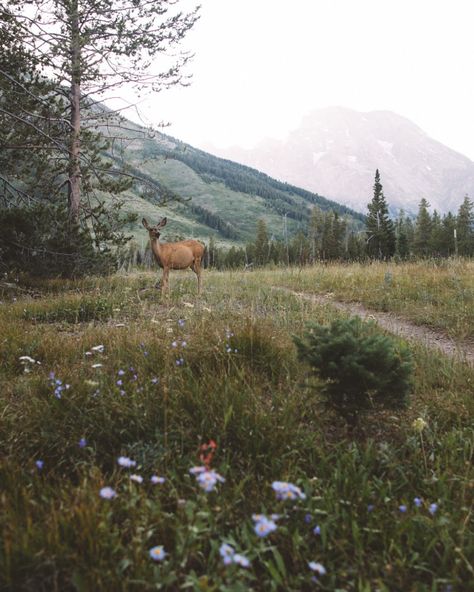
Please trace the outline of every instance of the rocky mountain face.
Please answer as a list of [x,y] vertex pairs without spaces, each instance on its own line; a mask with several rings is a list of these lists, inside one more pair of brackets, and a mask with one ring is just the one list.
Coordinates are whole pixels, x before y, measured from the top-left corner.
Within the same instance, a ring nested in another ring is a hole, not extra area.
[[474,162],[430,137],[412,122],[392,112],[378,111],[363,113],[343,108],[334,107],[315,111],[303,119],[299,128],[290,133],[284,141],[267,139],[251,150],[235,147],[218,151],[218,155],[255,168],[276,178],[320,194],[361,212],[365,212],[367,203],[372,199],[375,169],[379,169],[386,199],[393,213],[401,208],[408,212],[416,212],[420,199],[424,197],[438,212],[457,211],[466,193],[474,197]]

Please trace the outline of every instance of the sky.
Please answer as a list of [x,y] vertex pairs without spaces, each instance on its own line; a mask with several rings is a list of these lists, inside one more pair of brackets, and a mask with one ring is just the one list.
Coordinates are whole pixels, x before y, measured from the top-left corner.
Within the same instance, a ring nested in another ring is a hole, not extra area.
[[[234,145],[251,147],[266,137],[281,138],[297,127],[305,115],[316,109],[339,105],[359,111],[390,110],[410,119],[432,137],[474,160],[474,0],[201,0],[201,17],[182,46],[196,54],[187,70],[192,74],[192,86],[164,91],[142,99],[139,108],[144,121],[155,125],[162,121],[171,122],[165,132],[195,146],[212,151],[213,146],[223,148]],[[192,5],[191,0],[182,0],[183,7]]]

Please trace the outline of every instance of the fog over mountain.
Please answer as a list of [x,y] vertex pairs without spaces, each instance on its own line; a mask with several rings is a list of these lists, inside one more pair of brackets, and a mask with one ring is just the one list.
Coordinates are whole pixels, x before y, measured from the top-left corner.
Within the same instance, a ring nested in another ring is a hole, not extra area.
[[430,137],[414,123],[392,112],[378,111],[363,113],[340,107],[333,107],[314,111],[303,119],[299,128],[290,133],[285,140],[266,139],[252,149],[234,147],[226,149],[209,149],[218,155],[258,169],[276,178],[326,196],[342,204],[363,212],[371,198],[375,169],[379,169],[386,198],[393,212],[401,208],[408,212],[416,212],[419,201],[424,196],[438,212],[457,211],[466,193],[474,197],[474,162]]

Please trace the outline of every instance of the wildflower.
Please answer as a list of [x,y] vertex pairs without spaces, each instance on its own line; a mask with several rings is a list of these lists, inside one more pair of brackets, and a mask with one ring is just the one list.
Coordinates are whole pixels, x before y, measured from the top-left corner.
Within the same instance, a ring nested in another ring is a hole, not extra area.
[[277,499],[282,500],[291,499],[289,500],[301,499],[305,499],[306,495],[302,492],[300,488],[293,484],[288,482],[276,481],[272,483],[272,487],[276,493]]
[[117,386],[122,386],[123,384],[123,380],[120,379],[116,381]]
[[143,477],[139,475],[135,474],[131,474],[133,475],[130,475],[130,480],[131,480],[137,483],[141,484],[143,481]]
[[160,562],[164,560],[167,554],[164,550],[164,546],[155,546],[150,549],[149,552],[150,557],[155,561],[156,561]]
[[159,378],[155,377],[154,376],[151,380],[152,385],[153,384],[157,384],[159,382]]
[[235,553],[234,549],[229,545],[224,543],[220,547],[219,551],[220,555],[222,558],[225,565],[227,565],[232,564]]
[[104,499],[113,499],[117,495],[115,490],[112,488],[108,486],[107,486],[100,489],[100,496]]
[[155,485],[156,484],[161,484],[165,483],[166,479],[163,477],[159,477],[156,475],[152,475],[150,479],[151,483]]
[[176,360],[176,364],[177,366],[181,366],[184,365],[184,360],[182,357]]
[[312,561],[308,563],[309,568],[313,571],[318,573],[320,575],[324,575],[326,574],[326,570],[324,566],[320,563]]
[[415,497],[413,501],[416,507],[421,507],[422,505],[422,501],[419,497]]
[[103,353],[105,348],[104,349],[104,345],[103,345],[92,346],[91,350],[98,353]]
[[240,565],[242,567],[246,568],[250,566],[250,561],[244,556],[240,554],[235,554],[233,557],[233,563]]
[[321,529],[319,525],[316,525],[313,530],[313,534],[318,535],[322,534],[321,533]]
[[403,505],[400,505],[398,509],[399,509],[400,512],[405,513],[407,510],[407,506],[402,504]]
[[419,417],[413,421],[412,426],[414,430],[420,433],[427,427],[427,423],[423,418]]
[[125,373],[126,372],[122,369],[119,369],[117,373],[119,376],[123,376]]
[[368,512],[372,512],[374,509],[376,507],[372,504],[368,504],[367,509]]
[[119,391],[119,392],[122,397],[126,395],[126,391],[122,389]]
[[135,467],[137,463],[129,458],[124,456],[120,456],[117,460],[118,464],[123,467],[128,468]]
[[38,469],[38,470],[42,470],[44,465],[44,461],[42,460],[38,460],[34,462],[36,463],[35,464]]
[[430,514],[434,515],[438,509],[438,505],[436,503],[432,503],[431,505],[430,503],[429,510]]
[[183,340],[181,344],[181,345],[184,349],[187,345],[187,342]]
[[78,445],[80,448],[84,448],[87,444],[87,442],[85,438],[84,437],[80,439]]
[[272,520],[263,515],[257,515],[259,519],[255,522],[254,529],[255,533],[261,538],[266,536],[277,529],[276,523]]
[[200,486],[205,492],[209,492],[213,491],[218,481],[219,482],[225,482],[225,479],[223,477],[213,470],[205,470],[204,472],[200,472],[196,478]]
[[312,515],[308,513],[307,513],[304,518],[304,520],[306,524],[310,524],[312,520]]
[[177,348],[178,344],[177,341],[173,341],[171,344],[171,345],[173,348]]
[[202,466],[196,466],[189,469],[189,473],[193,475],[195,475],[206,471],[206,467]]
[[178,324],[180,327],[184,327],[185,323],[185,320],[184,319],[180,319],[178,320]]

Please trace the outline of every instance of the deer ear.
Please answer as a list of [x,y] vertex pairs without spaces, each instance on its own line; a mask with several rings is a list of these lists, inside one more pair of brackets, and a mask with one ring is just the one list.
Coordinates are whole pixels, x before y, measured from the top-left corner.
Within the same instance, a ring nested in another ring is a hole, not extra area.
[[149,229],[149,225],[146,219],[144,218],[143,217],[142,222],[143,226],[148,230]]
[[167,223],[167,218],[165,217],[160,221],[159,226],[160,228],[165,226]]

